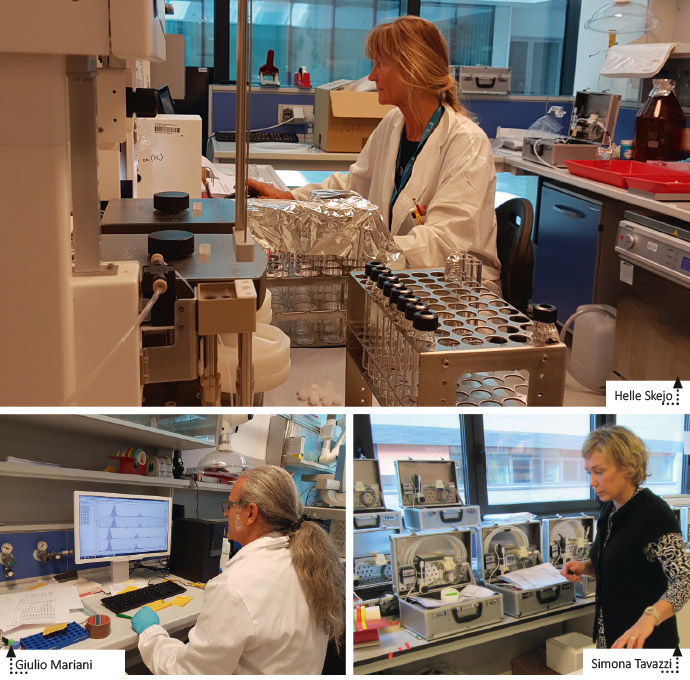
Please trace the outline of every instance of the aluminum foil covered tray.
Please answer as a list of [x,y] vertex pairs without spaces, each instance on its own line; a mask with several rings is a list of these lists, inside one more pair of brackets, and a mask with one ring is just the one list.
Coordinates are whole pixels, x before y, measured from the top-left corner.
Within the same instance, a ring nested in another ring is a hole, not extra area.
[[403,269],[405,262],[404,255],[391,236],[382,219],[379,208],[355,192],[342,192],[320,190],[312,192],[309,201],[265,199],[253,199],[248,202],[247,220],[249,229],[258,243],[268,252],[342,258],[360,267],[368,260],[380,260],[392,269]]

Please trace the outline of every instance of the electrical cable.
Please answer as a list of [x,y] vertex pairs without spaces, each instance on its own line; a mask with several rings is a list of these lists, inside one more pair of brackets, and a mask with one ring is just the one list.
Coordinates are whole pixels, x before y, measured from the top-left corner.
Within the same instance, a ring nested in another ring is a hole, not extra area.
[[127,341],[148,315],[159,298],[161,294],[161,289],[157,288],[148,302],[131,327],[106,356],[98,366],[91,374],[89,378],[65,400],[65,405],[71,405],[82,392],[89,388],[96,379],[102,372],[108,363]]

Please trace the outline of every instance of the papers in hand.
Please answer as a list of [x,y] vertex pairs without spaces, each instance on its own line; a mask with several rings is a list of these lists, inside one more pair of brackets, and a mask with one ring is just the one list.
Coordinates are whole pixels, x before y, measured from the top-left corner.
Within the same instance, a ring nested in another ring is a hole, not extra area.
[[496,594],[494,591],[478,585],[470,584],[459,590],[459,598],[456,602],[452,603],[433,598],[425,597],[410,597],[409,600],[418,604],[426,608],[435,608],[452,604],[458,604],[479,598],[493,596]]
[[517,570],[503,575],[502,580],[510,583],[522,589],[533,589],[562,583],[567,581],[551,563],[546,563],[531,567]]

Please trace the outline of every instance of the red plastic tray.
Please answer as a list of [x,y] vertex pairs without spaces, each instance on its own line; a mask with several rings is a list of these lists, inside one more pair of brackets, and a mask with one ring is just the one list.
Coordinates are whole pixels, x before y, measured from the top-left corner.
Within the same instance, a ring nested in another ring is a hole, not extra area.
[[685,194],[690,193],[690,176],[684,179],[674,179],[672,180],[659,178],[657,179],[639,178],[627,177],[628,187],[631,188],[651,193],[660,194],[666,193],[673,194]]
[[638,161],[604,160],[564,160],[565,164],[571,174],[616,186],[624,189],[628,187],[627,178],[648,179],[658,179],[664,181],[669,181],[676,179],[688,181],[687,173],[672,171],[665,168],[646,164]]

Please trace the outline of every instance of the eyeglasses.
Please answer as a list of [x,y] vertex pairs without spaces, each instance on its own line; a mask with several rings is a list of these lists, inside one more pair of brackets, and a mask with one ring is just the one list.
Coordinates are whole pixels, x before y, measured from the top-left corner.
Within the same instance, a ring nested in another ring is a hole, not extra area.
[[229,501],[222,501],[221,503],[222,509],[224,514],[228,512],[231,507],[236,505],[240,505],[243,504],[239,501],[231,501],[227,500]]

